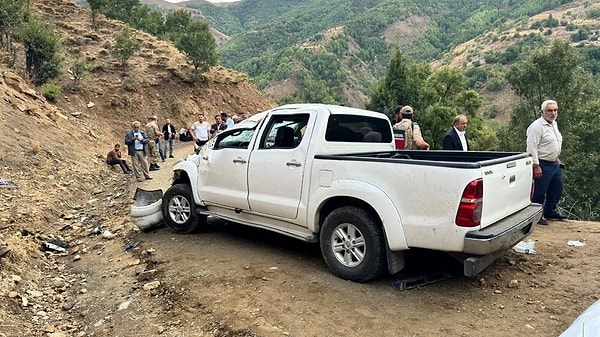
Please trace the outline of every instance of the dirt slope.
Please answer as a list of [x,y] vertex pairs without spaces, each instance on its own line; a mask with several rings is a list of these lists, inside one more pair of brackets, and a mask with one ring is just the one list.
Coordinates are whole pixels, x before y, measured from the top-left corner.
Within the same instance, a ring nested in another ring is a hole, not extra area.
[[[557,336],[581,311],[600,297],[600,231],[597,223],[573,222],[556,223],[535,229],[537,255],[526,255],[510,252],[475,279],[462,278],[455,262],[442,255],[425,252],[410,252],[407,271],[366,284],[354,284],[330,275],[316,246],[232,224],[216,224],[195,235],[176,235],[164,227],[143,234],[136,230],[128,215],[135,187],[167,189],[170,181],[169,167],[192,152],[190,143],[176,143],[175,159],[168,159],[159,171],[152,172],[154,180],[137,185],[132,178],[107,168],[102,159],[113,143],[121,141],[131,119],[144,120],[151,113],[171,118],[177,126],[193,121],[196,111],[243,113],[266,109],[272,104],[261,96],[242,75],[221,68],[211,72],[207,83],[194,86],[185,80],[189,68],[178,53],[168,45],[143,34],[144,50],[131,61],[138,76],[127,75],[105,54],[117,24],[103,20],[99,32],[89,31],[87,12],[64,0],[34,1],[38,13],[57,23],[67,49],[74,55],[93,60],[96,67],[79,91],[64,90],[58,104],[50,104],[15,71],[0,64],[0,178],[19,184],[17,189],[0,188],[0,246],[12,249],[0,259],[0,336],[433,336],[444,334],[450,336]],[[393,281],[444,269],[456,275],[447,281],[399,293],[389,285]],[[44,241],[68,246],[67,252],[43,251]],[[585,247],[567,247],[567,240],[584,240]],[[69,80],[66,76],[58,82],[66,89]]]

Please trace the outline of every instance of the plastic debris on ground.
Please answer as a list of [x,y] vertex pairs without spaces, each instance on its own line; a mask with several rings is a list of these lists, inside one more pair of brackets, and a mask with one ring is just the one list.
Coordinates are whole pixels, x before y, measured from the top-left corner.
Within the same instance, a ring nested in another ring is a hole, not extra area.
[[568,246],[579,247],[587,245],[585,243],[578,240],[571,240],[567,242],[567,243]]
[[6,188],[13,189],[21,187],[17,184],[11,181],[0,178],[0,188]]
[[526,240],[520,242],[511,249],[515,250],[517,252],[527,254],[535,254],[538,252],[534,249],[535,247],[535,241],[531,240]]

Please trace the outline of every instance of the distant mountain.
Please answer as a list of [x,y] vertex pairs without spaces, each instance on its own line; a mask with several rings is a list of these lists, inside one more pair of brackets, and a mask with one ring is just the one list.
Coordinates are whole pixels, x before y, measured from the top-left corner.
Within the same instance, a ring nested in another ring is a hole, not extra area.
[[[212,27],[221,34],[220,59],[224,66],[247,73],[262,90],[278,102],[317,101],[363,106],[367,100],[371,86],[382,76],[388,65],[391,52],[397,47],[408,57],[418,61],[435,62],[467,67],[480,66],[493,58],[477,46],[485,40],[509,48],[511,44],[505,40],[524,41],[525,46],[538,36],[544,41],[556,31],[582,26],[585,20],[598,21],[581,13],[599,7],[598,3],[590,3],[583,0],[319,0],[244,0],[223,6],[195,0],[177,4],[192,10],[199,16],[209,21]],[[549,13],[561,13],[556,27],[545,27]],[[598,34],[586,26],[592,39]],[[464,47],[471,46],[468,52],[459,52]],[[490,52],[496,47],[488,46]],[[459,61],[458,52],[464,60]]]

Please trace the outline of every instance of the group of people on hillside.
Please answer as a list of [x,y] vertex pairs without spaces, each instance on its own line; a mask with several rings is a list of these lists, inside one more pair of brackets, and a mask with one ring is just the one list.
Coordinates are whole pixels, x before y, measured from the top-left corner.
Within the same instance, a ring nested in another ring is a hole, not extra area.
[[203,113],[198,115],[198,120],[188,129],[182,128],[178,133],[175,127],[168,118],[161,129],[158,124],[158,117],[155,115],[148,117],[148,121],[142,129],[142,124],[138,121],[132,122],[130,131],[126,133],[124,140],[131,163],[131,167],[122,156],[121,145],[117,144],[107,153],[106,163],[110,165],[119,165],[124,174],[134,174],[138,182],[151,179],[150,171],[160,170],[159,161],[165,162],[167,157],[173,158],[175,140],[179,134],[179,140],[184,142],[193,140],[197,146],[204,145],[213,134],[235,125],[236,116],[230,117],[227,113],[223,112],[215,116],[215,124],[208,124]]
[[168,158],[174,158],[173,152],[176,133],[176,128],[168,118],[165,124],[159,129],[157,116],[153,115],[148,118],[148,122],[142,131],[141,122],[137,121],[132,122],[131,126],[131,130],[127,132],[124,138],[124,142],[131,160],[131,168],[127,163],[126,159],[122,158],[121,145],[117,143],[114,147],[107,155],[106,162],[110,165],[119,165],[125,174],[133,173],[139,182],[146,180],[152,179],[149,172],[160,169],[158,163],[159,157],[164,162],[168,154]]
[[[533,167],[534,188],[532,202],[543,204],[543,216],[538,223],[544,225],[548,224],[547,220],[565,220],[569,217],[558,212],[558,203],[562,197],[563,187],[562,171],[564,164],[559,160],[562,144],[562,136],[558,128],[556,120],[558,115],[558,103],[553,100],[546,100],[541,105],[541,116],[530,124],[526,132],[526,151],[532,155]],[[423,140],[420,127],[413,121],[414,111],[410,106],[399,106],[395,109],[394,122],[394,129],[404,131],[404,149],[417,150],[429,150],[429,144]],[[466,151],[470,150],[466,135],[468,121],[466,115],[461,114],[455,116],[453,126],[443,135],[443,150]]]
[[206,120],[206,116],[202,113],[198,114],[198,120],[192,124],[189,133],[198,148],[205,144],[213,135],[219,132],[232,127],[235,124],[249,117],[249,114],[245,115],[241,118],[237,115],[231,116],[224,112],[222,112],[214,116],[215,123],[211,124]]

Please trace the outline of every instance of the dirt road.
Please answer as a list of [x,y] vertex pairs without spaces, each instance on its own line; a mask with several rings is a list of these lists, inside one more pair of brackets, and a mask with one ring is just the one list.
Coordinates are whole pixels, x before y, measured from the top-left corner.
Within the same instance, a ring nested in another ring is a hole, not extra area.
[[[333,276],[322,261],[318,247],[278,235],[233,224],[217,223],[196,234],[177,235],[165,227],[128,237],[129,242],[140,242],[133,252],[143,263],[130,266],[131,257],[122,251],[94,256],[96,264],[105,264],[108,258],[123,264],[123,275],[115,276],[112,288],[105,293],[115,296],[113,307],[126,300],[117,296],[120,286],[134,287],[124,292],[133,300],[127,312],[113,314],[110,335],[157,334],[168,336],[381,336],[519,336],[558,336],[585,308],[598,299],[600,284],[600,231],[595,223],[573,222],[551,222],[549,226],[538,226],[531,237],[536,241],[537,255],[525,255],[511,251],[474,279],[461,276],[461,266],[446,255],[425,251],[411,251],[407,260],[407,269],[398,275],[388,276],[367,284],[352,283]],[[394,281],[426,275],[438,271],[452,273],[452,278],[427,286],[398,292],[391,285]],[[168,187],[170,174],[164,165],[160,172],[153,172],[154,180],[143,184],[145,188]],[[156,270],[149,279],[130,285],[141,269]],[[145,292],[139,288],[153,280],[160,280],[161,287]],[[580,240],[587,244],[582,247],[567,246],[568,240]],[[101,272],[99,281],[105,288],[107,279]]]

